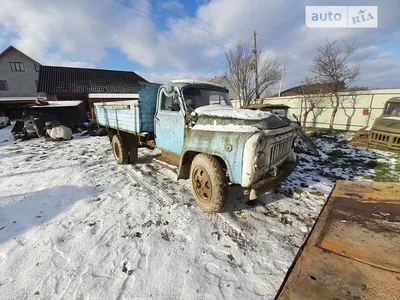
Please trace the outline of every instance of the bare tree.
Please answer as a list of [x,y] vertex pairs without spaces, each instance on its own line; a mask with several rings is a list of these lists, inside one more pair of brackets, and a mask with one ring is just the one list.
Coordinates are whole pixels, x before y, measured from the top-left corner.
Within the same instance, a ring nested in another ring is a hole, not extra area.
[[[238,92],[239,96],[239,100],[243,100],[243,106],[246,106],[254,100],[256,95],[254,64],[254,56],[252,51],[246,44],[238,43],[234,49],[229,50],[225,53],[227,61],[227,66],[225,74],[232,83],[232,84]],[[268,87],[278,82],[280,78],[280,73],[278,59],[269,55],[263,50],[261,50],[258,55],[259,94],[262,95]]]
[[314,76],[315,77],[310,77],[306,76],[302,82],[303,104],[302,106],[304,110],[302,124],[303,122],[303,127],[306,127],[308,115],[312,112],[314,116],[314,124],[316,121],[316,119],[322,112],[327,105],[328,100],[325,94],[329,87],[319,81],[318,77]]
[[366,87],[355,87],[351,89],[348,89],[346,94],[342,96],[341,102],[340,104],[347,118],[346,125],[346,131],[350,130],[351,122],[351,121],[354,116],[356,112],[356,107],[360,100],[360,95],[369,89]]
[[331,93],[330,97],[333,110],[331,115],[329,127],[332,131],[335,119],[340,103],[339,91],[341,90],[346,86],[356,81],[360,74],[360,64],[353,64],[349,63],[349,59],[354,53],[356,49],[355,43],[349,45],[345,43],[343,48],[337,46],[337,41],[331,42],[327,40],[325,45],[317,48],[318,54],[313,60],[313,65],[309,70],[318,76],[320,81],[329,83],[331,86]]

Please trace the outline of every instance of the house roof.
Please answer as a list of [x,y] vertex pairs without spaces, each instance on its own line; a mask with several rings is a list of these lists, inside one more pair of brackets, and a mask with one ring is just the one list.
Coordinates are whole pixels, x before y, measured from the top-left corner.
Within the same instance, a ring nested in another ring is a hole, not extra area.
[[0,53],[0,58],[7,54],[8,52],[12,50],[16,51],[21,54],[27,57],[39,65],[41,64],[35,60],[21,51],[14,47],[15,46],[10,45],[10,46],[6,48],[3,52]]
[[217,84],[226,76],[224,75],[220,75],[222,76],[216,76],[213,78],[207,81],[209,82]]
[[97,69],[77,68],[50,66],[43,66],[40,68],[37,92],[54,93],[74,93],[78,94],[93,93],[138,93],[138,82],[147,82],[146,80],[134,72]]

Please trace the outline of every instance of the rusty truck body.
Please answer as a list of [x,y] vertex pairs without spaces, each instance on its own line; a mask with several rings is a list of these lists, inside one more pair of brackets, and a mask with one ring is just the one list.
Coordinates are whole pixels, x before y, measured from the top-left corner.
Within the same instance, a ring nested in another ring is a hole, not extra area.
[[134,163],[137,157],[139,147],[156,147],[162,150],[161,159],[178,166],[178,179],[189,179],[194,198],[202,209],[207,212],[220,212],[227,200],[227,191],[229,183],[236,184],[251,190],[250,195],[254,198],[277,185],[291,173],[297,164],[296,156],[293,150],[297,127],[288,119],[266,112],[232,108],[228,95],[228,90],[222,86],[206,82],[186,80],[175,80],[163,85],[148,83],[139,84],[139,99],[135,100],[110,103],[95,103],[96,119],[100,125],[106,127],[112,145],[114,156],[118,163]]

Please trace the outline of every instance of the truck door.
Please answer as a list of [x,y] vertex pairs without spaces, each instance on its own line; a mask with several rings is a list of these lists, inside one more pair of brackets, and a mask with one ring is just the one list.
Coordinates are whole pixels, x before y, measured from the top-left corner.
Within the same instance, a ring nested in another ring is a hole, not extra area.
[[185,126],[184,112],[177,93],[175,93],[171,96],[167,96],[164,92],[164,87],[159,92],[156,112],[155,117],[155,140],[158,148],[181,156],[184,140],[184,124]]

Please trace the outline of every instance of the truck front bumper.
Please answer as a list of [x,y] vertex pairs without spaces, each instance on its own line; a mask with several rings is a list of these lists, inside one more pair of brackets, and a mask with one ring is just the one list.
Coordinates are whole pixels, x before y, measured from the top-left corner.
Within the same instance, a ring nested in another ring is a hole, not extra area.
[[286,179],[293,171],[296,167],[299,161],[298,157],[295,162],[288,161],[283,164],[278,168],[277,175],[273,177],[268,177],[261,179],[257,182],[251,185],[250,200],[254,200],[258,197],[270,190],[273,189]]

